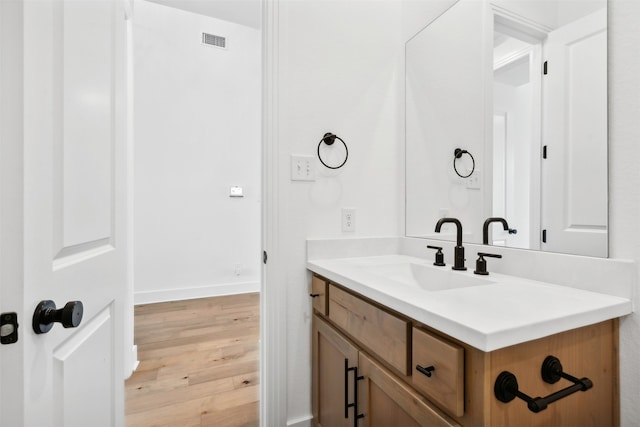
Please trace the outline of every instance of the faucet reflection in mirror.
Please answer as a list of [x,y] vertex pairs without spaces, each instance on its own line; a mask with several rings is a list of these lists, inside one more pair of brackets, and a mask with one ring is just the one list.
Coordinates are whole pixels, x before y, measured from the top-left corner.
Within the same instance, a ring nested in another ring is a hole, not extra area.
[[[503,226],[504,231],[506,231],[510,234],[517,234],[517,230],[509,228],[507,221],[503,218],[497,217],[492,217],[486,219],[483,225],[483,244],[488,246],[489,242],[489,227],[491,223],[496,222],[500,222]],[[495,239],[492,239],[492,245],[496,244]]]
[[[432,233],[430,224],[443,217],[456,217],[465,223],[464,242],[481,243],[483,219],[490,217],[507,218],[518,234],[505,233],[492,240],[505,246],[603,257],[607,257],[607,53],[606,0],[525,2],[514,0],[452,0],[452,6],[406,43],[406,235],[413,237],[448,239],[454,237]],[[461,146],[474,153],[476,169],[470,178],[459,177],[450,167],[451,151]]]

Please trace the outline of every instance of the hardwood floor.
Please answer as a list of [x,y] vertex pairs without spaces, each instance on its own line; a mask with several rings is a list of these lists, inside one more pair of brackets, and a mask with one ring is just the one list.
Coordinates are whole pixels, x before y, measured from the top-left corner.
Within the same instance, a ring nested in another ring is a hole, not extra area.
[[237,427],[258,426],[259,382],[258,368],[259,340],[259,294],[238,295],[135,306],[135,341],[138,347],[139,368],[125,384],[126,394],[126,423],[128,427],[193,426]]

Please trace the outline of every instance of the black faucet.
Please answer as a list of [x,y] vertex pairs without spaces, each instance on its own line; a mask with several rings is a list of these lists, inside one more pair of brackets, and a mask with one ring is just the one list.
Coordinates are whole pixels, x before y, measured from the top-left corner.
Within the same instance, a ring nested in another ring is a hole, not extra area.
[[443,224],[448,223],[452,223],[456,225],[457,229],[457,233],[456,246],[454,249],[454,264],[452,267],[453,270],[466,270],[465,263],[464,248],[462,245],[462,226],[459,220],[455,218],[441,218],[437,223],[434,231],[439,233]]
[[488,245],[488,233],[489,225],[493,222],[501,222],[505,231],[509,230],[509,233],[512,234],[507,222],[504,218],[498,217],[490,217],[485,220],[483,227],[483,243],[484,245]]

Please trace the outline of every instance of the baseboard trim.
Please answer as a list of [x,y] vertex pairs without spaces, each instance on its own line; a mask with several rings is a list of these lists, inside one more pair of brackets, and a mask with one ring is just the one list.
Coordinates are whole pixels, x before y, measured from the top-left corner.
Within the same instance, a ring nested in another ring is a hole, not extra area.
[[287,427],[311,427],[312,425],[313,416],[309,414],[309,416],[302,417],[292,420],[287,421]]
[[128,379],[136,370],[139,365],[137,346],[138,345],[132,345],[131,350],[131,352],[129,358],[129,368],[125,374],[125,379]]
[[162,290],[134,292],[134,305],[164,302],[182,300],[230,295],[248,293],[260,292],[260,282],[244,282],[242,283],[230,283],[218,284],[200,287]]

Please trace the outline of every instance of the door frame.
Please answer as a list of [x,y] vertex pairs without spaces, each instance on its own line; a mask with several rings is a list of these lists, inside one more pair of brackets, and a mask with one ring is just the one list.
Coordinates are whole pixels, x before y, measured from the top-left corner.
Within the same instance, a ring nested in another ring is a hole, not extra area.
[[24,299],[23,286],[23,175],[23,55],[23,2],[4,2],[0,3],[0,273],[0,312],[16,312],[18,316],[18,343],[0,346],[0,425],[23,425],[24,397],[16,399],[16,396],[25,396],[24,386],[21,373],[24,369],[23,346],[29,322],[25,320],[28,313],[23,312]]
[[[530,154],[531,158],[530,183],[529,189],[530,193],[529,226],[529,249],[539,250],[541,243],[541,211],[540,207],[541,193],[542,143],[542,44],[552,28],[506,9],[492,1],[491,6],[492,21],[491,30],[491,37],[496,29],[503,33],[527,42],[533,45],[521,54],[529,56],[530,64],[530,75],[532,90],[531,145]],[[493,118],[493,96],[490,108]],[[493,79],[491,79],[491,91],[493,91]],[[536,158],[540,161],[532,161]]]
[[286,165],[280,165],[279,128],[279,78],[278,74],[279,42],[279,0],[261,0],[262,10],[262,196],[262,247],[267,255],[267,262],[262,264],[260,309],[261,313],[260,332],[260,423],[262,427],[287,425],[287,359],[286,286],[286,273],[281,262],[283,251],[280,246],[280,234],[285,229],[280,227],[279,202],[280,187],[277,172]]

